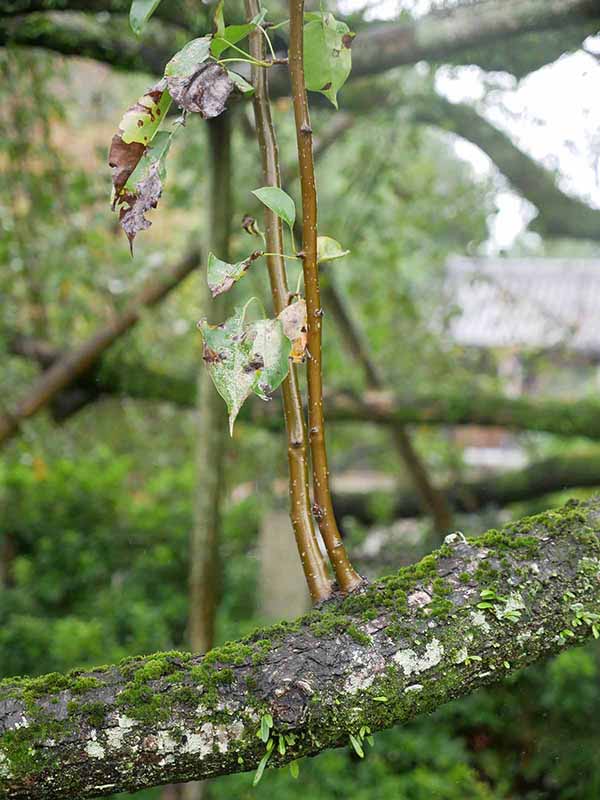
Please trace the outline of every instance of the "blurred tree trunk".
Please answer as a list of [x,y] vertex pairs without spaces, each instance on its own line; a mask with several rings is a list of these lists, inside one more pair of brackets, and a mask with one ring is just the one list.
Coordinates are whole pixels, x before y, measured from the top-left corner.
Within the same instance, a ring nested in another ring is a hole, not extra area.
[[[228,430],[225,405],[213,386],[207,370],[200,363],[197,384],[197,417],[195,518],[190,542],[188,635],[190,648],[195,653],[208,651],[214,644],[215,619],[219,598],[220,569],[219,556],[219,543],[221,527],[224,463]],[[209,248],[225,260],[229,260],[229,242],[232,212],[231,185],[231,127],[229,115],[223,115],[208,122],[210,181],[208,202],[209,214]],[[211,300],[205,276],[201,275],[201,314],[220,321],[227,317],[230,304],[227,293]],[[208,797],[208,783],[193,782],[181,786],[181,797],[185,800],[199,800]]]

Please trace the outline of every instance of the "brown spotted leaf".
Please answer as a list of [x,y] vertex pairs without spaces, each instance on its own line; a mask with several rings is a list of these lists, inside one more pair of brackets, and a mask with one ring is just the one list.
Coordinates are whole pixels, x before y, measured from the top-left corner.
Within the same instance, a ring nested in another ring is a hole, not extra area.
[[123,190],[115,199],[119,212],[119,221],[129,241],[132,254],[133,254],[133,243],[137,233],[150,227],[151,223],[145,216],[147,212],[156,207],[162,193],[164,179],[166,174],[165,165],[165,160],[169,147],[172,134],[167,132],[161,132],[155,136],[151,146],[147,148],[135,169],[127,181]]
[[228,291],[233,285],[245,275],[253,261],[262,255],[262,251],[254,251],[244,260],[233,264],[220,260],[211,252],[208,257],[207,268],[207,281],[213,298]]
[[300,299],[283,309],[278,316],[283,326],[283,331],[285,335],[292,343],[292,347],[290,357],[294,363],[301,363],[304,361],[307,341],[307,311],[305,299]]

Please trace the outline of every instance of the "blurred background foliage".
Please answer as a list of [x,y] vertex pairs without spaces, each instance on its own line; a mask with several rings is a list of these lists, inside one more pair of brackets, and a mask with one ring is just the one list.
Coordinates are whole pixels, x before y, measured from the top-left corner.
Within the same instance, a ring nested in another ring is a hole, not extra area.
[[[194,411],[123,396],[92,403],[60,427],[44,414],[25,424],[21,436],[4,449],[0,466],[0,677],[48,672],[112,662],[128,655],[186,647],[188,538],[193,519],[194,465]],[[2,409],[23,393],[38,371],[34,363],[13,355],[8,344],[16,331],[66,349],[112,318],[141,284],[207,238],[206,209],[209,203],[205,129],[194,119],[173,146],[166,191],[150,230],[137,240],[135,261],[108,205],[110,178],[105,152],[121,112],[151,83],[149,75],[125,74],[85,59],[67,59],[39,50],[8,47],[0,50],[0,72],[5,89],[0,107],[0,376]],[[390,386],[407,391],[458,390],[467,383],[489,389],[503,389],[494,353],[474,354],[457,345],[444,331],[456,309],[443,303],[444,265],[450,255],[488,253],[501,178],[477,171],[457,153],[452,137],[419,124],[393,103],[357,117],[318,160],[321,230],[351,250],[351,257],[329,267]],[[594,643],[512,677],[505,684],[451,704],[400,729],[377,734],[375,747],[361,763],[351,751],[329,752],[301,764],[301,780],[270,771],[254,791],[247,775],[225,777],[211,784],[212,798],[280,797],[426,800],[577,799],[600,796],[596,722],[600,713],[599,648]],[[220,601],[217,620],[218,643],[245,634],[261,622],[261,578],[258,541],[264,510],[281,504],[278,482],[284,475],[285,445],[281,437],[241,420],[227,455],[227,497],[220,553]],[[200,274],[194,274],[112,348],[109,357],[189,378],[201,362],[196,320],[211,311],[198,305]],[[384,428],[346,423],[330,427],[332,471],[358,470],[393,476],[398,485],[410,486]],[[374,553],[364,546],[372,532],[350,518],[342,524],[358,566],[372,577],[418,556],[430,530],[427,521],[413,522]],[[234,109],[234,220],[256,211],[249,190],[262,184],[247,107]],[[470,475],[460,444],[448,429],[415,428],[416,445],[438,483]],[[361,392],[368,388],[332,326],[324,339],[327,388]],[[456,523],[467,535],[563,499],[557,496],[456,518]],[[597,246],[584,242],[573,245],[523,235],[512,244],[512,253],[597,256]],[[545,434],[522,433],[517,441],[530,458],[591,446]],[[280,99],[274,104],[284,171],[292,170],[295,145],[288,100]],[[434,79],[423,64],[394,75],[395,91]],[[238,301],[250,292],[267,296],[265,275],[253,267],[244,285],[233,289]],[[239,225],[232,236],[232,257],[246,255],[249,241]],[[391,521],[388,496],[370,501],[383,527]],[[314,130],[326,130],[332,115],[319,107],[314,113]],[[553,372],[553,362],[536,352],[537,370]],[[136,794],[144,800],[161,797],[161,789]],[[298,199],[296,181],[285,187]],[[582,395],[596,388],[582,382]]]

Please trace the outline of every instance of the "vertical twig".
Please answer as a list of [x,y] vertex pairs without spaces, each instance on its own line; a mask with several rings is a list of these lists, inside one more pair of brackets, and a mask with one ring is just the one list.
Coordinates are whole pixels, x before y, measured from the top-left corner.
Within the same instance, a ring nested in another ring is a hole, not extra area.
[[308,319],[308,355],[307,362],[309,429],[313,472],[314,510],[340,589],[348,593],[363,581],[351,564],[336,523],[329,486],[329,476],[325,438],[321,365],[322,311],[321,305],[317,259],[317,202],[312,143],[312,136],[304,76],[303,43],[304,0],[290,0],[290,17],[289,64],[296,131],[300,180],[301,184],[303,225],[302,256]]
[[[308,453],[306,432],[296,367],[291,363],[289,375],[282,385],[283,407],[286,426],[289,475],[290,515],[304,573],[313,602],[321,601],[329,596],[331,589],[330,581],[320,552],[311,510],[308,482]],[[265,185],[281,187],[278,147],[271,114],[268,90],[268,73],[264,68],[252,66],[252,80],[255,90],[253,102],[257,133],[261,156],[263,181]],[[275,313],[279,313],[288,303],[288,293],[286,270],[282,255],[284,251],[282,223],[278,216],[269,209],[265,209],[265,233],[267,252],[274,254],[266,257]],[[264,38],[259,30],[250,35],[250,54],[261,62],[265,55]],[[260,0],[245,0],[246,14],[250,20],[260,12]]]

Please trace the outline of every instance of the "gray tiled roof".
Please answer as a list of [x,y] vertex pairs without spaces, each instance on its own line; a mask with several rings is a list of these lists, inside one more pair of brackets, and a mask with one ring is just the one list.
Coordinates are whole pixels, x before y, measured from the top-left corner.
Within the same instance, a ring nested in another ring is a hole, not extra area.
[[449,303],[458,307],[458,313],[450,320],[450,332],[455,341],[466,346],[489,347],[519,346],[543,349],[562,346],[569,350],[600,356],[600,259],[556,259],[452,258],[446,265],[445,290]]

